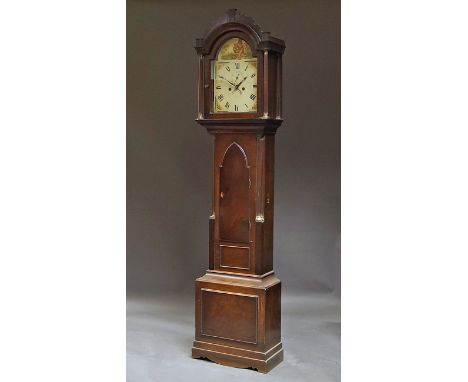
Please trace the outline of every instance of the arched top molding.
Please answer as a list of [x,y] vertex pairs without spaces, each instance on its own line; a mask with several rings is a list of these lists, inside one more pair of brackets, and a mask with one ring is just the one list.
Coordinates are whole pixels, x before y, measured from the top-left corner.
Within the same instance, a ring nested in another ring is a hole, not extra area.
[[227,154],[231,149],[238,149],[241,153],[244,159],[246,168],[250,168],[250,165],[249,167],[247,156],[244,149],[243,149],[241,145],[236,142],[232,142],[227,148],[224,153],[220,164],[219,167],[223,167],[224,162]]
[[250,45],[253,50],[269,50],[278,52],[282,54],[285,48],[284,41],[270,35],[270,32],[264,32],[259,25],[255,23],[254,19],[245,15],[240,13],[237,9],[230,9],[221,17],[207,30],[202,38],[197,39],[195,48],[200,55],[214,55],[213,49],[219,46],[219,40],[223,38],[225,34],[234,32],[247,35]]

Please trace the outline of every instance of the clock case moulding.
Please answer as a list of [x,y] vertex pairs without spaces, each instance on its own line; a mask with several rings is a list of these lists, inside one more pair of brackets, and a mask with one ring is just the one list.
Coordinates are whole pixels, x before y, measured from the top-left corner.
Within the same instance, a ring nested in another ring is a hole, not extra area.
[[[281,114],[281,106],[282,90],[281,85],[282,69],[281,58],[285,48],[284,41],[274,37],[268,32],[263,32],[253,19],[241,14],[236,10],[230,10],[221,18],[206,32],[204,37],[196,40],[195,48],[199,56],[198,101],[198,115],[197,122],[208,128],[214,125],[229,125],[233,127],[252,126],[264,126],[270,128],[278,128],[282,121]],[[240,38],[247,42],[251,48],[253,57],[257,59],[258,97],[256,113],[237,113],[234,117],[232,113],[213,113],[213,82],[211,78],[211,61],[215,60],[219,49],[230,38]]]
[[[196,280],[195,335],[192,351],[193,358],[205,358],[224,365],[245,368],[253,368],[261,372],[267,372],[283,360],[283,352],[281,340],[281,282],[273,272],[274,149],[276,129],[281,125],[282,71],[281,59],[285,48],[284,42],[263,31],[251,18],[241,14],[236,10],[230,10],[206,32],[204,37],[196,40],[196,50],[199,56],[198,101],[198,117],[196,121],[214,136],[213,191],[213,212],[209,219],[209,268],[205,275]],[[230,38],[240,38],[248,43],[257,62],[257,111],[253,113],[213,113],[213,81],[211,77],[211,61],[216,59],[219,48]]]

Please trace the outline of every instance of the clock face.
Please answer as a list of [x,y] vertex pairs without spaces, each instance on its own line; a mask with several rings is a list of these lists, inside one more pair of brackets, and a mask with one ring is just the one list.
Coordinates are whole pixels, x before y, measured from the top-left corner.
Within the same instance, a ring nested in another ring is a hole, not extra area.
[[252,56],[252,52],[250,46],[242,39],[235,38],[226,41],[220,49],[217,58],[213,63],[214,97],[214,106],[213,108],[215,113],[235,113],[256,112],[257,108],[257,59]]

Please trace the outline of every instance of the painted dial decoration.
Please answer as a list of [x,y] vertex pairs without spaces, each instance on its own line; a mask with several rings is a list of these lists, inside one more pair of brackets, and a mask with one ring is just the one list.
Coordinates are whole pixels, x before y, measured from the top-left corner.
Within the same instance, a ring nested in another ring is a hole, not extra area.
[[250,47],[244,40],[238,38],[234,38],[226,41],[219,50],[217,57],[213,64],[214,96],[214,113],[235,113],[256,112],[257,108],[257,59],[252,56],[252,51]]

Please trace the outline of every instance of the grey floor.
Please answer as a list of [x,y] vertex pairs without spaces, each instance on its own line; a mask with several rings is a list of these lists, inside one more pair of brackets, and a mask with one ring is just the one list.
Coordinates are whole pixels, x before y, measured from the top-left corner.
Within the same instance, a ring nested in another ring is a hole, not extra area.
[[216,382],[243,381],[309,381],[318,382],[340,381],[340,300],[330,295],[317,294],[307,295],[282,295],[282,338],[284,350],[284,361],[266,375],[252,370],[226,367],[208,361],[192,359],[190,355],[194,332],[194,303],[192,297],[127,298],[127,382],[192,381]]

